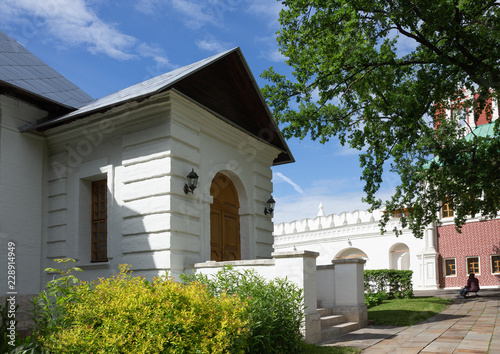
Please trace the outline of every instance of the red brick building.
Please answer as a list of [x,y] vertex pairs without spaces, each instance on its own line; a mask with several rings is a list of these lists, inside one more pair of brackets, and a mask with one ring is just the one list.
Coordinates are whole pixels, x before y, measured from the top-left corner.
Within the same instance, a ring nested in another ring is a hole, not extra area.
[[439,256],[438,260],[439,274],[439,283],[441,288],[448,288],[463,287],[466,283],[468,274],[474,273],[479,280],[480,286],[485,287],[493,286],[500,287],[500,219],[488,220],[481,221],[476,219],[465,224],[462,229],[462,233],[456,232],[452,219],[449,223],[443,222],[442,226],[437,226],[437,241]]
[[[500,217],[493,219],[486,219],[478,217],[470,218],[463,227],[461,233],[456,231],[453,221],[454,213],[448,204],[443,204],[441,211],[441,224],[436,227],[436,249],[438,253],[438,280],[440,288],[457,288],[465,286],[469,273],[474,273],[478,279],[481,287],[500,287]],[[492,110],[492,123],[488,122],[485,113],[481,114],[476,123],[471,114],[467,114],[467,122],[477,136],[493,136],[493,122],[499,118],[499,108],[498,103],[489,99]],[[448,118],[454,119],[453,108],[446,113]]]

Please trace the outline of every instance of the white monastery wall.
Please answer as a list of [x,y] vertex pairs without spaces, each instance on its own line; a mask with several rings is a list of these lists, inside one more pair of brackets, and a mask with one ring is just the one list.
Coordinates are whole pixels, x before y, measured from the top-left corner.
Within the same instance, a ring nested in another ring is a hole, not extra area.
[[396,236],[392,230],[396,226],[401,229],[399,220],[395,218],[390,221],[386,228],[386,232],[382,235],[378,224],[383,214],[380,209],[373,212],[363,211],[355,211],[351,213],[342,213],[338,215],[319,216],[313,219],[306,219],[275,225],[274,231],[275,241],[274,247],[276,252],[283,252],[295,250],[306,250],[318,252],[317,265],[328,265],[335,259],[361,258],[366,260],[365,269],[408,269],[413,271],[413,282],[416,289],[422,286],[421,254],[430,247],[427,237],[422,239],[415,238],[409,229],[403,229],[403,235]]
[[44,174],[43,173],[45,139],[34,134],[19,134],[18,127],[27,123],[26,116],[34,120],[46,116],[46,112],[24,102],[11,97],[0,95],[0,244],[1,248],[0,263],[5,271],[0,272],[0,289],[3,295],[7,293],[7,246],[9,242],[15,242],[15,291],[21,294],[33,294],[38,293],[40,286],[41,243],[42,217],[42,195]]

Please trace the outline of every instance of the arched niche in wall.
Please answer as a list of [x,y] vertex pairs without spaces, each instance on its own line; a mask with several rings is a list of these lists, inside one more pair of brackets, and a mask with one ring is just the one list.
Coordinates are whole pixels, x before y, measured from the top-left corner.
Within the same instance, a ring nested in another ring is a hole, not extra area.
[[338,253],[335,257],[335,259],[343,259],[356,258],[360,258],[368,261],[368,257],[365,252],[360,249],[352,247],[343,250]]
[[389,254],[390,268],[398,270],[410,270],[410,252],[409,248],[406,244],[402,243],[398,243],[393,245],[390,249]]

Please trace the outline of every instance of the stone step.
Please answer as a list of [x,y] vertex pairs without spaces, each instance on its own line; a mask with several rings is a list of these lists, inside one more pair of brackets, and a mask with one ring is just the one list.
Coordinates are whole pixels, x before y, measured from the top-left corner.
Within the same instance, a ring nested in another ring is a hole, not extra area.
[[338,324],[321,330],[321,339],[322,341],[326,341],[334,338],[346,333],[359,329],[359,324],[356,322],[345,322],[347,323]]
[[340,333],[343,334],[353,331],[354,331],[360,328],[359,326],[359,322],[348,322],[334,326],[340,329]]
[[326,341],[334,338],[340,336],[340,329],[335,327],[328,327],[330,328],[322,329],[321,332],[321,342]]
[[321,317],[328,316],[332,315],[333,313],[333,309],[331,308],[317,308],[317,310]]
[[343,315],[329,315],[327,316],[321,316],[321,328],[326,328],[335,325],[341,324],[346,322],[346,317]]

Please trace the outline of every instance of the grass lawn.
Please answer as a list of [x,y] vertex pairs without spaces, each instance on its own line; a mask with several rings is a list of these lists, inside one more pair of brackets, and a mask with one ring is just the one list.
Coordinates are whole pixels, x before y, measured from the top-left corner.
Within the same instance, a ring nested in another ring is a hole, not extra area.
[[301,354],[343,354],[360,353],[361,349],[356,348],[346,347],[323,346],[319,346],[311,344],[308,344],[304,343],[304,347],[302,351],[301,350]]
[[433,297],[418,297],[420,298],[386,300],[381,304],[368,309],[368,320],[373,321],[372,324],[377,325],[404,326],[412,326],[445,310],[454,300],[451,300]]

